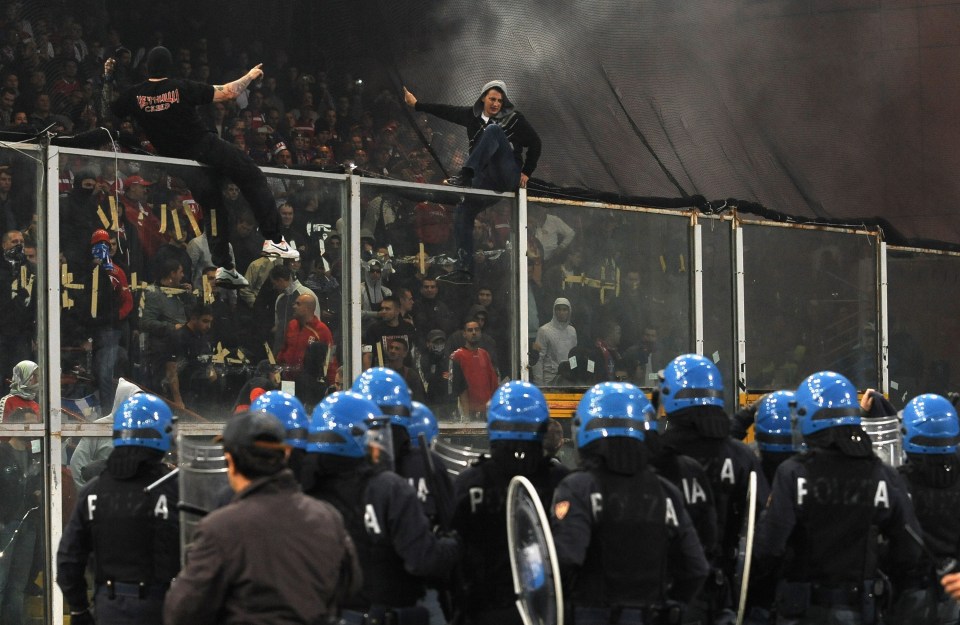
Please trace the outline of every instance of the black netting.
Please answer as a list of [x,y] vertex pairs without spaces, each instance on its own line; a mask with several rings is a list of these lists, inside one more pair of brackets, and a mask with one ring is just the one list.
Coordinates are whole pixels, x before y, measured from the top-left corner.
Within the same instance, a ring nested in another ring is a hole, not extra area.
[[[397,101],[401,83],[426,102],[472,103],[483,83],[496,77],[508,83],[509,95],[543,136],[544,152],[533,189],[543,195],[587,197],[721,211],[725,205],[773,218],[881,225],[891,241],[932,239],[960,244],[960,229],[952,205],[958,189],[954,174],[954,34],[939,25],[935,7],[851,1],[741,0],[580,2],[568,0],[511,3],[417,0],[355,2],[275,1],[130,3],[125,1],[39,2],[6,5],[3,73],[18,72],[26,98],[16,106],[31,110],[30,62],[22,58],[23,39],[32,38],[59,58],[42,61],[50,86],[63,71],[61,60],[76,49],[82,78],[96,78],[100,47],[112,53],[120,44],[130,49],[133,76],[144,50],[158,41],[192,55],[190,73],[224,81],[262,59],[268,77],[278,80],[273,102],[302,113],[304,91],[310,91],[317,116],[329,106],[340,112],[334,129],[349,136],[355,123],[365,129],[358,154],[335,141],[331,156],[313,165],[349,162],[373,171],[385,126],[396,120],[401,154],[386,170],[391,177],[438,180],[457,168],[466,143],[463,129],[409,111]],[[284,124],[282,115],[275,135],[253,136],[251,150],[270,157],[280,143],[293,144],[297,119]],[[53,102],[82,129],[83,97]],[[316,145],[304,151],[301,166],[312,163]]]

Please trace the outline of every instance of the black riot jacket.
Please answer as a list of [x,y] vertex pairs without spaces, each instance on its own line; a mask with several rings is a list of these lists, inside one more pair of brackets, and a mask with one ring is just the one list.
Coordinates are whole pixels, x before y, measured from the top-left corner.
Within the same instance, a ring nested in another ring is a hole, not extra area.
[[[91,553],[95,555],[95,581],[99,586],[107,581],[154,586],[167,586],[180,569],[179,524],[176,506],[179,496],[177,479],[169,479],[145,493],[143,489],[168,473],[171,469],[159,461],[163,454],[158,454],[155,460],[132,463],[136,470],[131,474],[118,479],[109,467],[80,491],[76,508],[64,532],[57,555],[59,584],[69,604],[75,609],[87,604],[84,571]],[[117,448],[112,453],[112,458],[132,448]]]
[[393,472],[380,470],[363,463],[343,472],[321,474],[315,461],[323,454],[309,454],[304,463],[303,475],[307,484],[306,493],[333,504],[343,516],[347,530],[355,544],[363,573],[363,587],[359,594],[345,601],[343,607],[364,611],[373,606],[400,608],[413,606],[424,593],[424,578],[439,578],[448,573],[456,562],[459,549],[454,539],[434,536],[416,493],[404,479]]

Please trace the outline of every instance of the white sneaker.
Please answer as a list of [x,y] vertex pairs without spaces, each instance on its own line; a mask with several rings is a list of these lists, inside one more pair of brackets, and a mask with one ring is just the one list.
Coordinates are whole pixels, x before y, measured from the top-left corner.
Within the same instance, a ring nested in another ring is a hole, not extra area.
[[228,269],[221,267],[216,270],[215,281],[218,286],[225,288],[239,289],[250,285],[243,275],[239,274],[235,269]]
[[264,243],[262,249],[262,253],[267,256],[279,257],[285,259],[299,259],[300,255],[298,250],[290,245],[283,239],[279,244],[267,239]]

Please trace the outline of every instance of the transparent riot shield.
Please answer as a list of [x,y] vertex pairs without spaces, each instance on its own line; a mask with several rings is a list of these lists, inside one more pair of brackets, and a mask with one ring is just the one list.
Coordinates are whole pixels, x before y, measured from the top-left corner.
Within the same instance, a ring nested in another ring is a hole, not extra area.
[[552,535],[548,521],[536,491],[528,479],[522,476],[515,476],[509,484],[506,515],[510,556],[517,604],[525,625],[563,625],[563,601],[559,568]]
[[392,471],[395,467],[395,463],[392,430],[389,416],[382,416],[370,422],[365,438],[366,448],[370,461],[375,465]]
[[190,439],[182,436],[178,436],[179,462],[179,478],[180,501],[178,505],[180,517],[181,561],[183,562],[197,524],[204,515],[228,502],[232,495],[227,476],[227,466],[222,445],[205,440]]
[[883,462],[894,468],[902,465],[903,460],[901,424],[899,415],[891,415],[880,418],[866,417],[861,420],[861,427],[869,435],[875,453]]

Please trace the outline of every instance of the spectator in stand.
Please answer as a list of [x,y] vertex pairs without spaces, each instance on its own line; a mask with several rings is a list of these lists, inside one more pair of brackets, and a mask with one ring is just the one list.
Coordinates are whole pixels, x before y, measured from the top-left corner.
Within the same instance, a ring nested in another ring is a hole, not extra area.
[[397,290],[397,295],[400,305],[400,319],[415,328],[415,325],[412,312],[414,307],[414,300],[412,292],[409,288],[403,287],[399,287]]
[[480,340],[482,333],[479,323],[470,319],[464,324],[463,329],[467,344],[451,354],[449,362],[449,382],[450,394],[458,398],[458,406],[461,419],[467,421],[485,421],[486,406],[498,385],[498,375],[486,350],[480,347]]
[[570,350],[567,359],[559,363],[560,377],[568,383],[579,386],[591,386],[606,381],[615,381],[619,377],[626,379],[626,375],[620,375],[623,371],[623,363],[618,349],[621,333],[620,325],[614,319],[604,319],[598,325],[598,332],[591,344],[578,346]]
[[553,319],[538,329],[536,340],[532,348],[539,353],[539,359],[537,365],[532,368],[532,380],[536,385],[549,387],[561,384],[561,379],[559,369],[560,363],[566,360],[571,350],[577,346],[577,331],[571,323],[571,309],[569,300],[562,298],[557,298],[554,303],[553,310]]
[[[489,336],[486,331],[488,315],[487,308],[478,304],[474,304],[468,311],[464,321],[477,321],[481,329],[480,346],[487,351],[495,369],[500,370],[500,365],[497,356],[498,352],[496,342],[493,337]],[[458,330],[447,337],[447,352],[451,353],[466,345],[466,336],[464,330]]]
[[160,248],[170,238],[165,234],[160,232],[160,221],[156,215],[152,206],[147,200],[147,187],[152,184],[139,175],[128,176],[124,181],[125,192],[121,199],[124,213],[123,218],[127,226],[135,230],[143,258],[136,259],[137,268],[145,272],[148,279],[151,275],[150,268]]
[[[263,246],[264,238],[256,229],[256,220],[251,212],[244,210],[237,217],[233,225],[230,238],[236,260],[237,270],[245,272],[251,262],[263,254]],[[278,256],[268,251],[271,255]]]
[[51,132],[58,133],[71,132],[73,128],[73,122],[69,117],[55,112],[52,108],[50,95],[46,93],[38,93],[34,100],[34,108],[29,118],[29,123],[41,130],[49,128]]
[[50,88],[50,93],[56,106],[59,107],[63,102],[67,101],[74,92],[80,90],[81,84],[78,78],[78,65],[76,60],[68,59],[63,62],[61,75],[53,82]]
[[427,395],[427,402],[438,415],[448,416],[451,411],[448,379],[449,369],[449,358],[446,348],[446,338],[442,330],[431,330],[427,335],[425,347],[419,351],[417,367],[420,376],[424,383]]
[[9,87],[2,87],[0,90],[0,128],[5,128],[13,125],[13,118],[17,96],[16,90]]
[[575,231],[557,216],[549,214],[546,208],[533,203],[530,207],[530,222],[536,237],[542,245],[544,254],[544,262],[549,264],[554,257],[563,258],[562,252],[569,247],[575,237]]
[[372,258],[364,264],[363,281],[361,296],[361,314],[364,330],[381,318],[380,311],[382,303],[385,299],[392,296],[392,290],[383,285],[382,276],[384,269],[384,264],[379,260]]
[[12,171],[6,166],[0,166],[0,214],[3,220],[2,224],[5,231],[24,229],[29,225],[33,211],[32,203],[20,193],[14,190],[14,181]]
[[383,299],[379,313],[380,318],[363,334],[363,369],[384,365],[389,347],[389,339],[400,338],[406,342],[410,351],[416,344],[416,332],[413,326],[400,319],[400,303],[398,298],[391,295]]
[[278,209],[280,216],[280,231],[288,242],[292,245],[295,243],[303,243],[302,238],[296,236],[294,228],[295,212],[294,207],[289,201],[285,201]]
[[[11,230],[4,233],[0,241],[3,257],[0,261],[0,293],[6,293],[4,305],[0,307],[0,371],[11,371],[15,363],[32,358],[34,350],[33,343],[36,338],[35,320],[36,316],[36,288],[34,271],[30,267],[23,253],[24,237],[20,231]],[[5,376],[0,376],[0,393],[8,388],[5,381]]]
[[421,334],[425,334],[435,329],[439,329],[446,335],[452,332],[456,329],[454,318],[452,313],[445,303],[438,299],[439,288],[436,278],[426,277],[421,281],[420,290],[420,297],[415,303],[413,315],[416,327]]
[[410,348],[406,339],[402,337],[395,336],[386,339],[387,349],[385,355],[386,362],[384,366],[395,371],[401,375],[409,388],[413,401],[426,402],[426,393],[423,382],[415,368],[406,365]]
[[196,304],[192,291],[192,285],[184,282],[184,274],[182,266],[176,260],[170,259],[159,268],[159,280],[144,290],[139,327],[141,332],[147,334],[147,352],[141,356],[149,363],[151,371],[147,374],[151,388],[158,388],[166,376],[165,365],[174,335],[187,321],[187,314]]
[[286,327],[283,343],[277,355],[277,362],[286,368],[282,378],[289,380],[296,380],[304,370],[306,361],[309,357],[314,362],[327,363],[329,367],[319,367],[312,380],[314,384],[327,373],[331,382],[337,366],[330,351],[333,345],[333,338],[328,327],[316,316],[317,304],[316,299],[306,295],[300,295],[294,303],[294,315]]
[[208,305],[198,303],[189,313],[187,322],[175,331],[169,344],[169,350],[165,356],[164,367],[164,392],[175,407],[182,408],[188,407],[195,412],[206,413],[209,408],[215,408],[217,397],[214,385],[218,379],[218,374],[212,366],[210,358],[213,352],[208,336],[213,320],[212,308]]
[[273,287],[278,293],[274,306],[274,338],[272,344],[275,351],[279,350],[283,344],[287,329],[290,322],[296,315],[295,304],[300,295],[307,295],[315,301],[314,312],[319,308],[319,301],[315,293],[300,282],[286,260],[284,264],[272,268],[270,272],[270,279]]
[[94,367],[100,406],[112,406],[119,375],[116,368],[125,358],[121,344],[126,331],[127,320],[133,309],[133,299],[125,272],[112,261],[109,243],[110,237],[106,230],[98,229],[91,235],[90,250],[93,272],[80,276],[79,281],[85,286],[77,300],[79,316],[93,339]]

